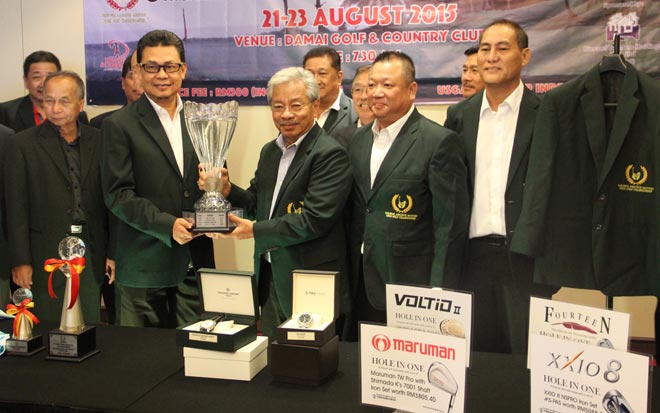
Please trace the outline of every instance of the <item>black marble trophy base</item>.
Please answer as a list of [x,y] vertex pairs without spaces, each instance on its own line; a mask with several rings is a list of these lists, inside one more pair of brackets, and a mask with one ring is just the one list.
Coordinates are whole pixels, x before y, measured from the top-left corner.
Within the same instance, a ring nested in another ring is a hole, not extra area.
[[43,336],[39,335],[32,338],[28,340],[8,339],[6,343],[6,354],[14,356],[23,356],[28,357],[33,355],[45,349],[45,347],[43,344]]
[[83,330],[74,333],[66,332],[56,329],[49,331],[49,342],[48,346],[49,354],[46,358],[48,360],[53,360],[73,362],[81,362],[100,352],[96,347],[96,327],[92,326],[85,326]]

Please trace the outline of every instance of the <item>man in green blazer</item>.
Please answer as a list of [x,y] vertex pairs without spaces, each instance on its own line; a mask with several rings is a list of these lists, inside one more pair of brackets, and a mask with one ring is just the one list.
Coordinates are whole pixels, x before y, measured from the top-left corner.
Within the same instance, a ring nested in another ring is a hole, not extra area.
[[186,73],[185,54],[182,41],[173,33],[160,29],[145,34],[138,42],[137,55],[144,94],[140,99],[107,118],[103,125],[102,174],[106,205],[118,219],[117,238],[117,287],[120,309],[120,324],[130,326],[174,327],[195,320],[199,315],[199,291],[194,269],[202,267],[214,268],[212,241],[206,237],[195,238],[189,230],[193,225],[182,217],[184,210],[193,209],[194,203],[202,194],[197,185],[199,163],[191,143],[183,116],[182,103],[178,93]]
[[349,142],[349,153],[354,176],[354,188],[352,193],[351,246],[352,267],[357,278],[352,286],[359,320],[385,322],[385,284],[400,283],[437,286],[455,286],[460,272],[468,218],[468,205],[466,168],[462,160],[460,145],[456,134],[419,114],[413,104],[417,90],[414,63],[404,53],[387,51],[380,54],[374,62],[369,75],[369,103],[377,120],[357,130]]
[[7,144],[4,171],[4,178],[9,257],[13,281],[17,286],[32,289],[35,303],[34,313],[42,320],[59,321],[61,316],[66,277],[58,271],[53,276],[53,288],[59,299],[50,299],[47,286],[48,274],[43,268],[45,259],[58,258],[58,243],[67,235],[75,235],[86,243],[86,266],[80,277],[80,296],[85,320],[90,323],[98,323],[100,319],[100,289],[107,267],[114,268],[114,261],[105,259],[110,256],[108,215],[103,201],[99,163],[101,136],[98,130],[78,123],[77,118],[84,104],[84,83],[74,72],[56,72],[46,77],[44,89],[44,104],[48,120],[39,126],[24,131],[12,136]]
[[[255,176],[246,190],[228,181],[223,172],[224,183],[223,194],[234,206],[243,207],[248,219],[230,216],[237,226],[229,236],[240,239],[255,238],[254,263],[258,281],[263,334],[273,338],[277,326],[292,315],[292,269],[339,271],[341,290],[340,311],[344,313],[350,310],[348,287],[348,262],[342,213],[351,188],[350,164],[345,149],[322,130],[315,122],[315,114],[319,104],[319,90],[313,75],[305,69],[293,67],[280,70],[269,80],[267,94],[274,122],[281,134],[262,148]],[[341,332],[342,327],[339,322],[337,328]]]
[[521,208],[523,190],[536,113],[541,99],[523,85],[521,78],[522,68],[527,65],[531,57],[526,33],[517,23],[507,20],[497,20],[486,27],[482,34],[477,58],[479,70],[486,86],[485,90],[449,108],[445,125],[460,134],[464,145],[469,178],[471,213],[467,259],[464,272],[459,284],[460,288],[473,292],[473,351],[526,353],[530,294],[549,296],[543,287],[534,288],[532,283],[533,259],[508,251],[510,242]]

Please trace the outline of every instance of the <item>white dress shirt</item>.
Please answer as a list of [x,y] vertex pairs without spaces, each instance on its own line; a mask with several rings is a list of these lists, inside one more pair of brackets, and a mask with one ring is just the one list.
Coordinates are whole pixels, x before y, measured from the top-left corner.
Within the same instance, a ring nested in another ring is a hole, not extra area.
[[476,146],[474,198],[469,229],[469,238],[475,238],[494,234],[499,235],[506,235],[505,207],[505,194],[511,157],[519,111],[524,89],[522,81],[517,88],[498,107],[496,112],[491,110],[485,93],[483,94]]
[[180,117],[180,113],[183,108],[181,97],[177,95],[177,105],[174,116],[170,117],[169,112],[149,98],[149,96],[145,94],[148,100],[154,109],[164,129],[174,154],[177,165],[182,177],[183,177],[184,172],[182,127]]

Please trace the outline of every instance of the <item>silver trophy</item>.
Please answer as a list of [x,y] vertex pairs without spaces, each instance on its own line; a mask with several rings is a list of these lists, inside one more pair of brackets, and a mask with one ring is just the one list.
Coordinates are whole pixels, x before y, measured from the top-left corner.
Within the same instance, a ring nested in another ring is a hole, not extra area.
[[[16,334],[14,334],[12,338],[18,340],[29,340],[33,338],[33,326],[29,318],[24,316],[18,319],[18,325],[16,329]],[[33,300],[33,295],[30,289],[24,288],[20,288],[15,290],[12,296],[12,301],[16,306],[20,306],[23,301],[27,299]]]
[[[74,333],[83,330],[85,326],[80,297],[75,297],[75,304],[69,309],[72,298],[72,285],[71,270],[69,265],[64,265],[59,269],[67,277],[61,317],[60,330],[64,332]],[[58,253],[63,260],[70,260],[83,257],[86,251],[85,243],[80,238],[69,236],[63,239],[59,244],[58,249]]]
[[231,204],[221,195],[222,187],[221,170],[224,166],[228,149],[234,132],[238,114],[238,104],[235,100],[220,104],[203,104],[195,102],[184,102],[184,116],[191,140],[205,176],[204,185],[205,194],[194,204],[194,233],[211,232],[230,232],[235,226],[227,217],[229,212],[242,218],[242,209],[232,208]]
[[33,335],[33,326],[39,323],[38,319],[30,310],[34,308],[33,295],[30,289],[24,288],[18,288],[12,295],[12,300],[14,305],[8,305],[8,314],[16,316],[13,327],[12,337],[6,340],[6,352],[11,355],[28,356],[34,355],[44,349],[42,335]]
[[74,287],[72,269],[79,275],[85,267],[84,257],[86,250],[86,246],[80,238],[73,236],[67,236],[59,243],[58,252],[61,258],[59,269],[67,277],[62,309],[60,328],[49,331],[49,354],[46,359],[79,362],[86,359],[99,352],[96,346],[96,340],[95,327],[85,325],[81,303],[81,298]]

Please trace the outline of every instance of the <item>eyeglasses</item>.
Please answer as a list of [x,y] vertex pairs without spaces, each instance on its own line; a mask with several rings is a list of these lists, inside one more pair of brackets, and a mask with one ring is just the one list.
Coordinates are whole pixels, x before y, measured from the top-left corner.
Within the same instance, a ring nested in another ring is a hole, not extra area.
[[181,70],[183,63],[168,63],[161,65],[154,63],[140,63],[139,66],[147,73],[153,73],[151,74],[159,73],[161,69],[164,69],[166,73],[175,73]]
[[294,113],[298,113],[303,110],[303,108],[311,103],[312,102],[309,102],[305,103],[294,103],[290,105],[276,104],[271,105],[271,110],[275,113],[282,113],[288,108],[289,112]]

